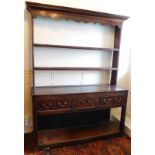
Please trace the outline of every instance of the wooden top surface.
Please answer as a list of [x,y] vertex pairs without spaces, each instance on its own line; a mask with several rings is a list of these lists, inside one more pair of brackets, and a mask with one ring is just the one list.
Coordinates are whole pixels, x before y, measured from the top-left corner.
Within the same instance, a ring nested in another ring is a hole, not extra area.
[[69,94],[80,94],[87,93],[104,92],[111,92],[122,91],[126,91],[128,90],[114,85],[86,85],[84,86],[52,86],[40,87],[36,87],[34,88],[34,92],[32,94],[33,96],[42,95],[52,95]]

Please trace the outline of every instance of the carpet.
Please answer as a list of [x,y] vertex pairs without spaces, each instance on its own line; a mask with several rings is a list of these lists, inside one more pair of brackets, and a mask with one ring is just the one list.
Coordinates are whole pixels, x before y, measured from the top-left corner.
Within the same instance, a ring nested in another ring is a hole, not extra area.
[[[51,155],[131,155],[131,141],[127,136],[123,136],[123,137],[110,138],[105,140],[100,140],[92,142],[81,144],[64,147],[56,148],[51,149]],[[43,151],[39,151],[37,152],[32,153],[28,152],[25,152],[24,155],[43,155]]]

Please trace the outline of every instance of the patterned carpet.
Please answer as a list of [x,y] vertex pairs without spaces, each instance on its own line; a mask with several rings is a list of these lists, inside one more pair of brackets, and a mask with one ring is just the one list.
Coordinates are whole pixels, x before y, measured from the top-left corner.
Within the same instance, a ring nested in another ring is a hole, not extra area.
[[[81,144],[70,146],[58,148],[55,148],[51,150],[51,155],[131,155],[131,141],[128,137],[124,136],[122,137],[112,138],[105,140],[101,140],[93,142],[85,143],[86,144]],[[26,152],[26,149],[24,155],[43,155],[43,151],[33,152],[35,153]]]

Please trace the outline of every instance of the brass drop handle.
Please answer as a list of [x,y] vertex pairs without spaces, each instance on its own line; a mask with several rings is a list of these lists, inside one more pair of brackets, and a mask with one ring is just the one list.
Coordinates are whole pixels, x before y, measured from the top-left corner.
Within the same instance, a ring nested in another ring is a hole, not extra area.
[[88,100],[83,100],[81,101],[84,105],[84,103],[90,103],[92,101]]
[[62,102],[64,103],[58,102],[59,107],[60,106],[64,106],[68,104],[68,102],[66,101]]
[[102,100],[106,103],[109,103],[113,100],[110,98],[105,98]]
[[52,103],[43,103],[42,106],[47,109],[51,107],[52,105]]
[[123,97],[116,97],[113,99],[117,102],[120,102],[122,98]]

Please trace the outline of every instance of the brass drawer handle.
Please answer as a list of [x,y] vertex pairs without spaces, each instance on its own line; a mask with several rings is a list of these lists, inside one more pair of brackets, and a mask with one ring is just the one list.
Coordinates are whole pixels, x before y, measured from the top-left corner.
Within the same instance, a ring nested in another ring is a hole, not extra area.
[[120,102],[122,99],[122,97],[116,97],[113,99],[117,102]]
[[43,108],[49,109],[47,108],[50,108],[52,105],[52,103],[44,103],[42,104]]
[[91,101],[89,100],[83,100],[80,102],[84,104],[87,103],[91,103]]
[[64,106],[68,104],[68,102],[66,101],[62,102],[64,103],[58,102],[59,107],[60,106]]
[[104,101],[111,101],[113,99],[110,98],[108,99],[104,99]]
[[105,98],[102,100],[106,103],[109,103],[113,100],[110,98]]

